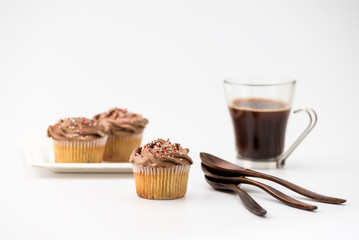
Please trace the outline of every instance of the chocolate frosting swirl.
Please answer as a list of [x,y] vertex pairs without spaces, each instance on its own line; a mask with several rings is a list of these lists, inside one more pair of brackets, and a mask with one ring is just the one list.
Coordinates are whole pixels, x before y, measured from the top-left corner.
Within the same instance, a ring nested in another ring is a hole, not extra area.
[[78,117],[76,118],[70,118],[60,119],[55,125],[49,126],[47,132],[47,136],[52,138],[56,140],[79,141],[93,140],[105,137],[107,135],[103,131],[103,127],[98,125],[95,121],[85,118]]
[[189,148],[182,148],[180,144],[176,143],[172,144],[169,140],[157,139],[145,145],[134,150],[130,158],[130,162],[137,166],[152,167],[165,168],[169,168],[178,165],[190,165],[193,163],[192,159],[188,156]]
[[127,109],[113,108],[108,111],[101,114],[97,114],[92,118],[97,121],[99,125],[104,126],[105,132],[109,134],[120,136],[127,136],[138,133],[142,133],[145,127],[148,122],[148,120],[144,118],[139,114],[133,113],[128,112]]

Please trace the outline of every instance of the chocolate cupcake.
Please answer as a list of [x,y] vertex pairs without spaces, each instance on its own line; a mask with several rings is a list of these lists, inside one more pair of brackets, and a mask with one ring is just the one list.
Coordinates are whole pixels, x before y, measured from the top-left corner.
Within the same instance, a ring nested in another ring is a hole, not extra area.
[[128,161],[133,150],[141,145],[143,131],[148,121],[139,114],[128,112],[126,109],[114,108],[108,111],[101,114],[95,115],[93,119],[100,125],[104,127],[104,130],[108,137],[103,158],[104,161],[117,162],[128,162]]
[[53,138],[53,145],[55,156],[55,163],[101,163],[105,147],[107,136],[103,131],[103,127],[96,124],[96,122],[90,119],[77,117],[79,118],[69,118],[61,119],[54,125],[48,127],[47,136]]
[[188,155],[189,149],[180,147],[182,146],[177,143],[172,144],[169,140],[158,139],[134,150],[129,161],[133,164],[133,172],[135,180],[137,196],[148,199],[174,199],[183,197],[186,193],[190,166],[193,162],[191,158]]

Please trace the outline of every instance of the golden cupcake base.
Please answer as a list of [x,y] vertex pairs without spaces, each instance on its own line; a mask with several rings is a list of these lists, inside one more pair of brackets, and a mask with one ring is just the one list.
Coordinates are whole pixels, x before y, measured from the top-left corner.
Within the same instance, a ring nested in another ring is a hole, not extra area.
[[167,199],[175,199],[180,198],[184,196],[187,190],[188,177],[189,173],[190,166],[177,166],[170,168],[157,168],[145,167],[133,165],[133,172],[135,180],[136,187],[136,191],[138,196],[143,198],[150,199],[162,200]]
[[128,137],[122,137],[111,135],[109,135],[105,148],[104,154],[103,157],[103,161],[114,162],[124,162],[128,163],[131,155],[134,149],[138,148],[141,144],[142,136],[142,134],[143,133]]
[[104,151],[107,138],[107,136],[101,139],[81,141],[63,141],[53,140],[53,145],[55,157],[55,163],[101,163],[103,156]]

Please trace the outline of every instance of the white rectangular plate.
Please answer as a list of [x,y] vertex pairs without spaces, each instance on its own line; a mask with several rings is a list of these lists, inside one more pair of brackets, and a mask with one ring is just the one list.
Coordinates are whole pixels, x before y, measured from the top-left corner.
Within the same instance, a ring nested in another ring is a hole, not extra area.
[[52,140],[44,138],[28,138],[25,143],[25,154],[26,160],[29,166],[34,167],[46,168],[54,172],[62,172],[95,173],[132,173],[132,167],[131,163],[106,163],[108,162],[100,163],[54,163],[54,156],[52,144]]

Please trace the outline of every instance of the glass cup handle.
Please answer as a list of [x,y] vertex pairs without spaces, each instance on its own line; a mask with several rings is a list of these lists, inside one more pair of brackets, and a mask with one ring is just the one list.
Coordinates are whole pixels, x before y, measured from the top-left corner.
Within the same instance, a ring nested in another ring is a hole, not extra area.
[[283,166],[285,163],[285,161],[288,157],[302,141],[309,133],[313,129],[317,122],[317,114],[314,110],[310,108],[305,108],[307,109],[298,109],[293,112],[296,113],[301,112],[305,112],[308,114],[310,121],[307,127],[294,143],[292,145],[279,159],[277,162],[278,166]]

